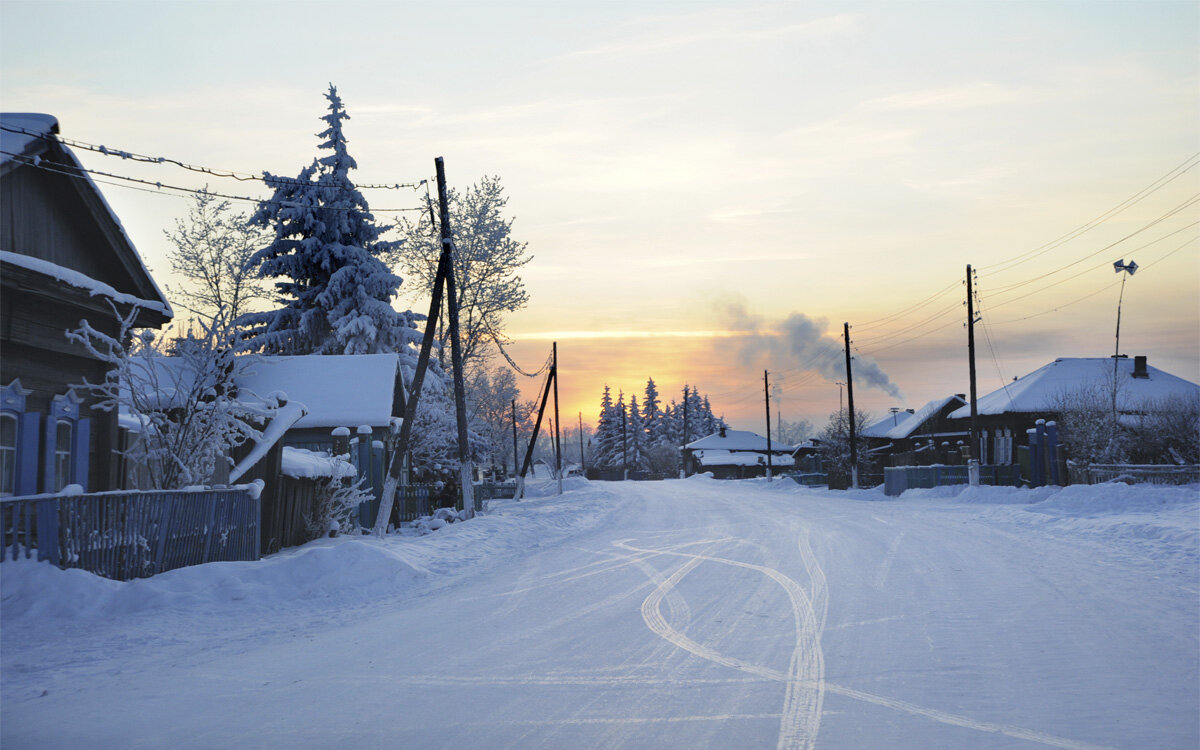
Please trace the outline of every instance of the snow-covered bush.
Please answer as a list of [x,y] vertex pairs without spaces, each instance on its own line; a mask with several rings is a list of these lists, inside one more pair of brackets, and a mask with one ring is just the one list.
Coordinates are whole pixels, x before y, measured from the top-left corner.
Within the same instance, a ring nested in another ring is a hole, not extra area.
[[86,320],[67,337],[82,344],[91,355],[111,366],[103,382],[76,385],[99,399],[95,409],[118,410],[131,438],[122,452],[129,468],[127,480],[137,489],[174,489],[211,482],[221,462],[230,462],[230,449],[261,437],[256,425],[269,416],[270,408],[252,411],[237,399],[233,378],[235,363],[231,329],[220,310],[211,324],[198,323],[199,328],[171,341],[156,338],[154,331],[132,329],[136,308],[125,317],[112,308],[121,325],[115,338],[93,328]]
[[305,515],[306,531],[315,538],[339,534],[354,534],[360,530],[359,515],[360,504],[372,500],[371,492],[363,488],[365,480],[356,482],[330,477],[319,482],[312,515]]
[[[849,486],[852,474],[851,470],[849,428],[849,413],[846,408],[842,408],[830,415],[829,421],[819,436],[818,450],[824,467],[829,476],[830,487],[839,486]],[[856,455],[860,479],[878,470],[875,460],[866,450],[865,442],[858,436]],[[855,414],[856,435],[863,425],[871,423],[871,417],[857,408]]]

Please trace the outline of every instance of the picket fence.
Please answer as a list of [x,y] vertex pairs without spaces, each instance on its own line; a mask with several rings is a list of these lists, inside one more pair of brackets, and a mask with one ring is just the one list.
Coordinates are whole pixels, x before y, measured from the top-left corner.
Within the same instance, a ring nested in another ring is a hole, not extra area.
[[260,504],[257,495],[246,487],[191,491],[123,491],[70,495],[40,495],[0,498],[0,525],[4,537],[0,560],[37,559],[65,568],[79,568],[114,580],[131,580],[186,566],[215,561],[257,560],[260,556]]

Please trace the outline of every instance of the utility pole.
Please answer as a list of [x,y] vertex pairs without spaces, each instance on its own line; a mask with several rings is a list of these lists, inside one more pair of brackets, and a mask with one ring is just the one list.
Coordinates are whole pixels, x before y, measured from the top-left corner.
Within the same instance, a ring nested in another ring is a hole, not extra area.
[[844,408],[843,397],[843,388],[845,384],[843,381],[838,381],[835,383],[839,389],[839,412]]
[[769,483],[772,478],[772,451],[770,416],[770,403],[769,388],[768,371],[764,368],[764,397],[766,416],[767,459],[766,478]]
[[554,441],[556,466],[557,486],[557,494],[561,495],[563,491],[559,412],[558,388],[557,375],[557,342],[552,342],[552,365],[556,374],[554,381]]
[[622,445],[623,467],[623,480],[628,480],[627,446],[626,433],[626,415],[627,417],[626,407],[622,405],[621,419],[622,431]]
[[680,457],[681,462],[680,467],[680,479],[685,478],[686,470],[684,463],[683,451],[689,442],[688,421],[688,411],[689,387],[685,384],[683,395],[683,423],[682,432],[683,438]]
[[849,328],[849,324],[845,321],[844,330],[846,373],[846,378],[848,409],[849,441],[851,472],[851,488],[858,489],[858,473],[855,418],[854,409],[852,377]]
[[969,263],[966,267],[967,304],[968,318],[967,322],[968,334],[970,409],[970,444],[971,457],[978,459],[982,454],[979,444],[976,374],[974,326],[976,321],[975,316],[973,292],[973,273],[972,268]]
[[515,402],[515,398],[511,402],[512,432],[513,447],[514,471],[514,478],[519,474],[519,465],[517,431],[517,424]]
[[580,410],[578,414],[579,436],[580,459],[581,471],[586,478],[586,462],[584,450],[584,446],[582,424],[582,414]]
[[463,512],[469,519],[475,513],[465,400],[465,388],[460,337],[458,301],[456,295],[454,268],[455,263],[443,157],[436,157],[435,162],[441,217],[441,241],[444,252],[449,254],[450,260],[446,275],[446,294],[447,300],[457,423],[457,432]]

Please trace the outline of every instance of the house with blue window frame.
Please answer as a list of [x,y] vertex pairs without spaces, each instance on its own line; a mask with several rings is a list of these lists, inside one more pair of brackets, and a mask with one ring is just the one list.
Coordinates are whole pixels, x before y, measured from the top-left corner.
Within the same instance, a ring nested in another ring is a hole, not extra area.
[[171,306],[153,279],[113,210],[70,149],[58,139],[58,121],[48,114],[0,114],[0,495],[23,495],[58,491],[70,484],[82,485],[87,492],[115,489],[120,485],[117,457],[117,413],[93,409],[90,401],[73,390],[73,385],[103,381],[107,367],[65,336],[83,320],[111,337],[119,334],[119,316],[134,312],[136,327],[160,328],[173,318]]

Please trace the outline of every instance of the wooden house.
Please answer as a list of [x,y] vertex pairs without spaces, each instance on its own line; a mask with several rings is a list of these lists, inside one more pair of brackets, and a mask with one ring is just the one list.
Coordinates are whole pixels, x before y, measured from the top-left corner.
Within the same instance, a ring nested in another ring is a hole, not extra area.
[[688,475],[710,471],[715,478],[739,479],[766,475],[768,456],[774,473],[791,469],[796,465],[793,456],[794,446],[772,440],[769,450],[767,438],[752,432],[721,428],[718,432],[687,444],[683,450],[684,471]]
[[90,401],[71,387],[87,382],[102,382],[108,367],[64,335],[86,319],[93,328],[114,337],[120,332],[117,317],[134,310],[137,327],[161,328],[174,314],[109,204],[70,150],[55,137],[59,125],[53,116],[41,114],[0,114],[0,493],[21,495],[57,491],[69,484],[79,484],[89,491],[114,489],[119,485],[116,456],[117,414],[92,409]]
[[[983,463],[1012,463],[1015,459],[1013,447],[1027,444],[1027,430],[1034,428],[1038,420],[1055,421],[1059,419],[1063,400],[1083,388],[1092,388],[1109,394],[1115,376],[1119,417],[1122,422],[1130,421],[1143,411],[1169,399],[1200,400],[1200,385],[1149,365],[1146,356],[1130,358],[1123,356],[1116,358],[1060,358],[977,399],[977,425],[981,435]],[[966,405],[951,412],[947,418],[961,430],[970,430],[970,406]]]
[[949,414],[967,404],[966,396],[958,394],[944,398],[932,400],[917,410],[895,410],[887,416],[861,428],[859,432],[867,451],[877,460],[886,465],[928,465],[936,463],[954,463],[962,457],[958,446],[967,442],[969,435],[960,422],[950,422]]

